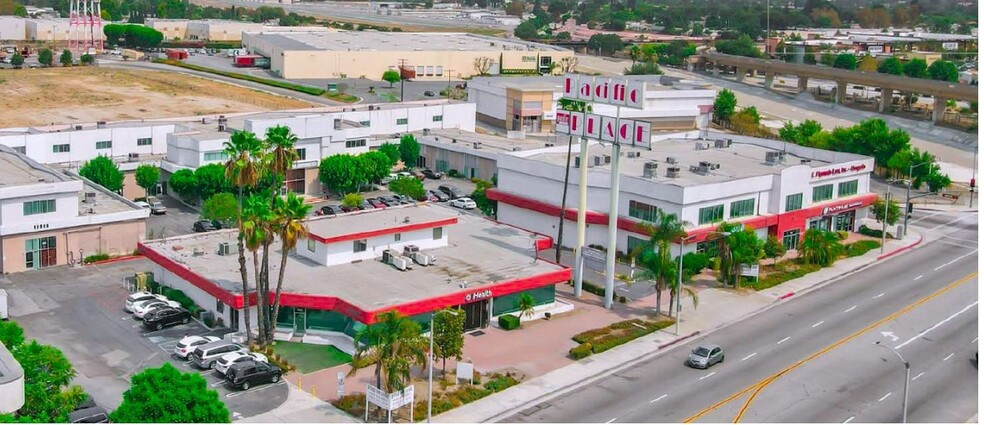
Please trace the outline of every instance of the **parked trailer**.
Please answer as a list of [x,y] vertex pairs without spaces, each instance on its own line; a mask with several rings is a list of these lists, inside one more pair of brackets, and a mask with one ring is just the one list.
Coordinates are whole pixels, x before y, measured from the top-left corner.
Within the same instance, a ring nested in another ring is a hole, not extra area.
[[174,49],[167,49],[166,54],[168,59],[177,60],[182,60],[187,59],[189,55],[186,50]]
[[238,55],[233,58],[233,65],[237,67],[264,67],[268,68],[270,65],[270,59],[260,55],[250,54],[245,55]]
[[122,49],[121,53],[124,60],[138,60],[144,57],[144,53],[140,51],[129,49]]

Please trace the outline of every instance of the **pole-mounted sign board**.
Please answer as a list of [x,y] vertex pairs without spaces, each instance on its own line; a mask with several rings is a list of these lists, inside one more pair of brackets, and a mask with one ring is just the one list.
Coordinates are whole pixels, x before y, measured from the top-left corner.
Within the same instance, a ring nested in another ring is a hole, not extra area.
[[618,106],[624,106],[639,109],[644,107],[646,87],[646,83],[642,81],[631,81],[626,79],[612,78],[605,78],[582,75],[566,75],[563,87],[563,97],[582,101],[608,104]]
[[623,145],[629,145],[649,149],[651,142],[652,130],[650,122],[624,118],[620,119],[612,117],[588,113],[565,111],[558,110],[555,125],[556,134],[564,134],[598,140],[605,142]]

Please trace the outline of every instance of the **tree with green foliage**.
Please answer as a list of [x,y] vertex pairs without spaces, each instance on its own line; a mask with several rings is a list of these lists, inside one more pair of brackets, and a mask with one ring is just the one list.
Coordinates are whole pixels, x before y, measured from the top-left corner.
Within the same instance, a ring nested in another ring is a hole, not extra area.
[[87,397],[80,387],[70,385],[77,373],[73,366],[58,348],[40,344],[34,340],[29,342],[23,342],[10,350],[14,358],[20,365],[24,372],[24,387],[25,401],[23,406],[12,415],[0,415],[0,422],[49,423],[68,423],[68,414]]
[[360,208],[364,201],[364,197],[359,194],[353,193],[349,193],[351,194],[346,194],[343,198],[341,205],[351,208]]
[[337,154],[322,159],[319,165],[319,179],[324,186],[339,194],[356,193],[366,180],[364,171],[358,167],[359,163],[356,157],[348,154]]
[[[281,297],[289,253],[295,249],[299,241],[308,237],[309,233],[306,221],[312,206],[304,203],[304,198],[290,191],[286,196],[275,196],[272,208],[274,222],[272,228],[281,242],[281,260],[276,288],[274,293],[272,313],[269,317],[273,320],[279,316],[281,304]],[[272,339],[274,323],[267,323],[267,335],[265,341]]]
[[385,154],[389,159],[389,164],[391,168],[397,164],[400,159],[400,152],[399,145],[391,143],[383,143],[377,150]]
[[664,74],[658,63],[654,62],[639,62],[633,64],[628,68],[626,68],[623,72],[624,75],[659,75]]
[[24,58],[19,52],[15,52],[11,57],[11,65],[15,68],[20,68],[24,63]]
[[102,27],[107,40],[118,41],[122,40],[121,44],[127,47],[140,47],[142,48],[159,46],[164,38],[163,34],[153,28],[138,24],[109,24]]
[[225,167],[221,164],[208,164],[197,168],[194,172],[198,182],[198,192],[201,199],[207,199],[218,193],[233,193],[234,189],[232,181],[227,177]]
[[494,218],[497,216],[497,201],[489,199],[486,194],[487,189],[496,187],[496,178],[494,175],[492,181],[477,179],[472,179],[476,186],[470,197],[475,202],[478,209],[487,216]]
[[442,360],[442,374],[446,372],[446,361],[449,357],[460,361],[463,355],[465,312],[461,308],[453,309],[441,309],[435,313],[433,321],[434,357]]
[[880,223],[884,222],[890,225],[896,224],[901,216],[902,212],[898,203],[893,200],[889,201],[886,216],[886,207],[884,198],[878,197],[871,205],[870,210],[876,221]]
[[201,218],[209,220],[215,220],[223,223],[223,227],[230,226],[238,221],[239,205],[234,195],[230,193],[218,193],[205,200],[202,207]]
[[916,58],[918,59],[912,59],[905,63],[903,67],[903,72],[906,76],[914,78],[926,78],[929,76],[927,68],[927,63],[925,60]]
[[587,47],[593,51],[597,52],[601,55],[610,56],[623,49],[624,43],[618,35],[612,34],[595,34],[590,37],[587,43]]
[[139,186],[145,189],[146,196],[151,196],[151,191],[155,190],[160,180],[160,169],[156,166],[149,164],[142,164],[135,170],[135,174],[134,176],[136,181]]
[[807,120],[798,125],[794,125],[791,121],[787,121],[779,131],[779,136],[782,140],[795,143],[799,145],[806,145],[810,139],[815,134],[822,131],[822,126],[819,122],[812,120]]
[[819,265],[823,267],[826,267],[832,264],[836,258],[839,244],[839,239],[836,233],[820,229],[808,229],[804,234],[798,249],[799,257],[806,263]]
[[388,82],[391,88],[393,87],[394,83],[399,82],[401,78],[400,73],[394,70],[386,70],[382,75],[382,80]]
[[419,179],[412,177],[400,177],[390,182],[388,186],[389,190],[397,194],[409,197],[415,200],[421,200],[425,198],[425,190],[423,184]]
[[168,188],[185,200],[193,200],[199,197],[198,179],[193,170],[187,169],[179,169],[171,175],[167,183]]
[[102,155],[85,162],[79,170],[79,174],[89,180],[104,187],[110,191],[119,193],[122,189],[124,176],[112,159],[107,156]]
[[903,75],[903,64],[899,58],[893,56],[883,60],[878,64],[877,68],[877,72],[880,73],[894,75]]
[[957,82],[959,78],[959,72],[956,66],[951,61],[937,60],[932,63],[928,68],[927,71],[929,78],[935,80],[951,82]]
[[123,395],[123,401],[117,409],[110,414],[110,421],[118,423],[156,422],[159,423],[230,423],[230,413],[216,391],[210,388],[207,381],[198,373],[183,373],[169,363],[164,363],[162,367],[145,369],[131,378],[131,386]]
[[[656,291],[656,314],[660,314],[662,292],[669,287],[677,280],[678,264],[672,260],[670,244],[687,235],[684,227],[689,224],[682,221],[674,214],[669,214],[658,208],[648,220],[641,223],[642,228],[651,236],[647,243],[638,245],[634,252],[629,253],[636,258],[636,263],[642,270],[637,276],[637,281],[653,281],[653,287]],[[671,292],[671,306],[673,304]]]
[[95,57],[92,55],[87,53],[80,56],[80,62],[82,65],[89,66],[93,65],[95,62]]
[[773,258],[773,264],[777,263],[778,258],[784,256],[786,253],[786,249],[782,242],[774,235],[769,235],[765,242],[763,246],[764,255],[769,258]]
[[12,350],[21,345],[25,341],[23,328],[15,322],[10,320],[6,320],[4,321],[0,321],[0,344],[3,344],[8,350]]
[[[410,383],[412,366],[426,366],[426,352],[428,341],[421,336],[420,325],[394,310],[376,315],[374,322],[358,331],[354,337],[355,353],[352,358],[352,365],[362,364],[369,360],[374,361],[375,386],[388,393],[402,390]],[[353,365],[347,376],[353,376],[359,369]]]
[[417,164],[420,152],[420,147],[419,143],[412,134],[404,134],[400,140],[399,147],[400,157],[403,162],[405,167],[412,168]]
[[869,72],[869,73],[877,71],[878,63],[876,59],[870,55],[866,54],[858,61],[857,66],[857,70],[864,72]]
[[73,62],[73,56],[72,52],[68,49],[64,49],[60,56],[59,61],[63,66],[71,66]]
[[532,20],[525,20],[518,25],[514,30],[514,35],[519,38],[525,40],[534,40],[539,38],[539,31],[535,24],[534,24]]
[[752,228],[739,223],[725,223],[720,224],[717,230],[720,233],[729,233],[721,238],[721,245],[718,252],[720,263],[721,276],[724,282],[736,288],[740,287],[740,273],[742,264],[755,264],[764,256],[764,242],[758,236]]
[[359,154],[357,159],[365,174],[366,182],[379,182],[391,173],[392,166],[390,158],[386,153],[375,150]]
[[727,89],[722,89],[716,97],[713,106],[713,111],[714,119],[719,122],[725,122],[730,120],[730,119],[735,113],[737,105],[737,99],[734,93]]
[[883,119],[877,118],[860,121],[856,126],[841,128],[835,128],[831,133],[830,145],[825,148],[836,151],[853,153],[875,157],[876,165],[887,168],[889,159],[898,152],[909,149],[910,137],[908,133],[900,129],[891,129]]
[[43,48],[38,53],[38,62],[46,67],[50,67],[53,62],[53,51],[48,48]]
[[836,56],[832,66],[835,68],[850,70],[856,70],[858,63],[857,58],[854,54],[850,53],[841,53]]
[[714,46],[718,52],[725,54],[748,57],[757,58],[762,57],[762,52],[757,48],[753,39],[749,35],[745,34],[735,40],[720,40],[715,42]]
[[521,320],[523,317],[532,318],[535,312],[535,300],[531,295],[527,293],[523,293],[515,302],[515,307],[517,310],[518,316]]

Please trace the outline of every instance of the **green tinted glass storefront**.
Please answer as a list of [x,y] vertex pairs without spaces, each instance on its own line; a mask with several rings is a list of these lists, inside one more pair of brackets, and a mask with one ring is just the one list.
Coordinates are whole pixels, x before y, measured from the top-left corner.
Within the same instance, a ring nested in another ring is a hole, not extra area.
[[555,284],[543,287],[529,290],[503,296],[497,297],[493,300],[492,316],[498,316],[502,314],[514,312],[518,311],[516,304],[522,294],[528,294],[532,296],[536,305],[542,305],[551,303],[555,301]]

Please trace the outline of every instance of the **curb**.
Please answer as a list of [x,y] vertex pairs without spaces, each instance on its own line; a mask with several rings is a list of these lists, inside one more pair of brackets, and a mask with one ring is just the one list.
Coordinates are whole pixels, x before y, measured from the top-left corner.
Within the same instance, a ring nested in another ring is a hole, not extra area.
[[661,350],[669,346],[674,345],[682,341],[693,337],[698,335],[702,332],[698,330],[690,334],[679,337],[671,341],[658,346],[658,349]]
[[783,300],[791,297],[795,295],[795,292],[789,292],[785,294],[779,297],[778,296],[778,300]]
[[920,232],[919,239],[915,242],[910,244],[896,249],[887,253],[883,254],[876,258],[876,262],[881,260],[897,254],[901,252],[912,248],[920,244],[923,240],[923,236]]

